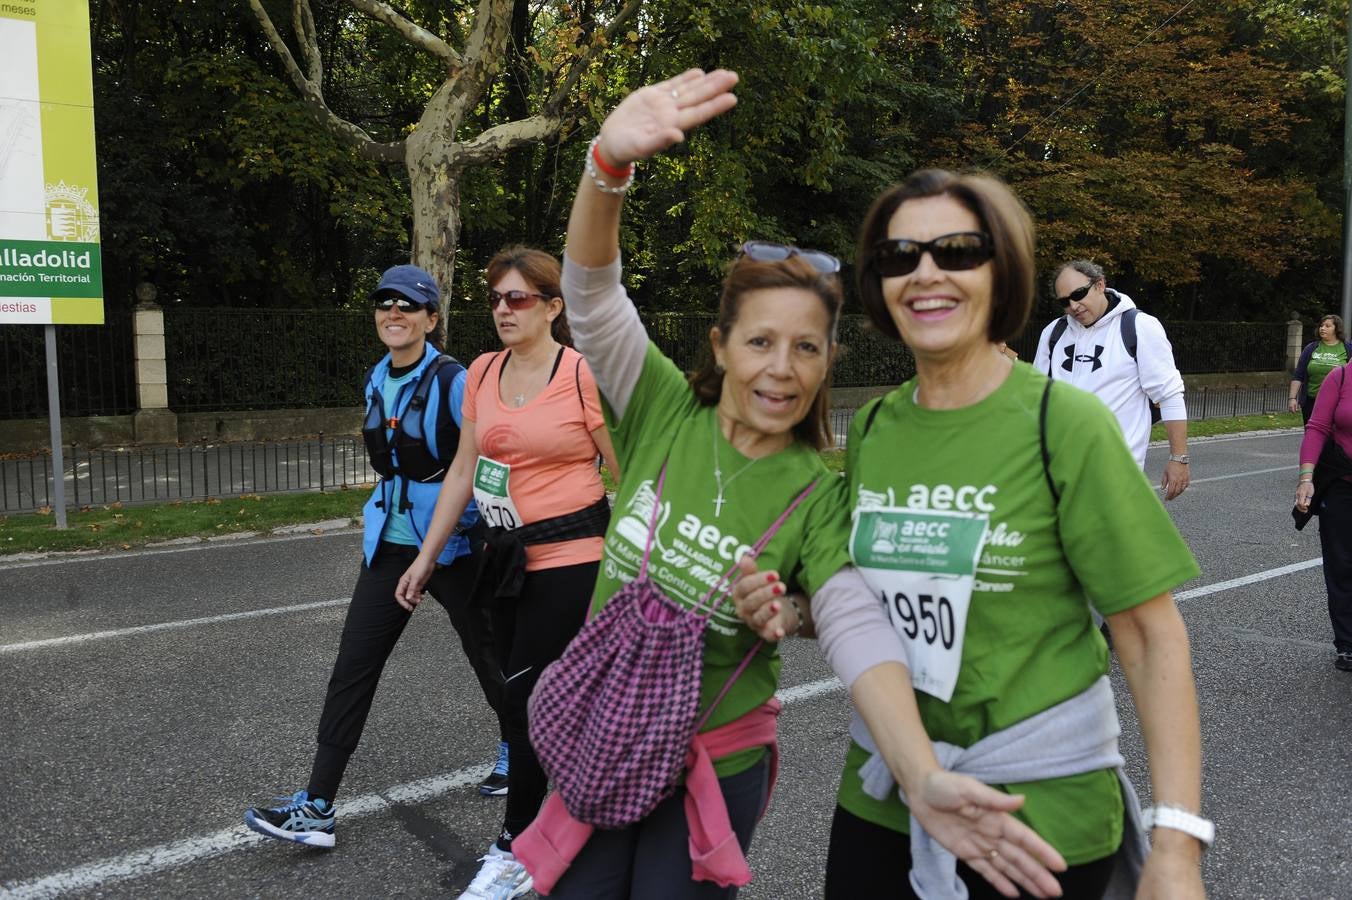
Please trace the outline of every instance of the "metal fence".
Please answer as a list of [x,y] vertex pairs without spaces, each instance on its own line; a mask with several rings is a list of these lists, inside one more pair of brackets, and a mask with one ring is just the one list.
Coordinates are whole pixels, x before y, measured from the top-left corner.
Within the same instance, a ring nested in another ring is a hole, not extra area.
[[[63,416],[105,416],[130,414],[138,408],[135,376],[133,312],[127,311],[107,311],[104,326],[59,326],[55,328],[62,412]],[[7,325],[0,328],[0,383],[5,387],[0,393],[0,420],[45,417],[48,413],[44,326]]]
[[[367,486],[375,482],[360,438],[349,436],[321,437],[311,440],[265,443],[204,444],[174,448],[98,450],[70,447],[65,452],[65,491],[67,507],[97,506],[118,502],[128,504]],[[1283,384],[1265,387],[1216,387],[1195,389],[1186,394],[1190,420],[1286,412],[1288,395]],[[42,453],[0,460],[0,513],[29,512],[52,505],[53,486],[50,454]],[[855,409],[833,409],[830,414],[830,426],[838,446],[843,447]]]
[[[65,494],[67,507],[98,506],[118,502],[130,504],[349,487],[373,484],[375,479],[360,438],[349,436],[329,438],[322,436],[314,440],[263,443],[199,445],[172,448],[94,450],[72,447],[65,450]],[[42,453],[0,460],[0,512],[25,512],[52,506],[54,494],[50,453]]]
[[[353,405],[358,402],[360,381],[382,351],[368,311],[189,309],[164,309],[169,405],[176,412],[279,409]],[[63,413],[70,416],[121,415],[136,411],[133,313],[110,312],[104,327],[59,327],[57,331]],[[1276,371],[1284,368],[1285,324],[1166,322],[1180,370],[1186,374],[1209,372]],[[833,384],[843,387],[895,384],[914,374],[913,357],[904,346],[879,334],[863,315],[845,315],[840,323],[841,350],[833,371]],[[45,369],[42,328],[0,328],[0,378],[9,390],[0,393],[0,420],[46,416]],[[652,340],[684,370],[695,369],[707,355],[711,313],[641,313]],[[490,313],[446,312],[447,350],[465,363],[499,346]],[[1010,344],[1031,362],[1043,322],[1036,322]]]

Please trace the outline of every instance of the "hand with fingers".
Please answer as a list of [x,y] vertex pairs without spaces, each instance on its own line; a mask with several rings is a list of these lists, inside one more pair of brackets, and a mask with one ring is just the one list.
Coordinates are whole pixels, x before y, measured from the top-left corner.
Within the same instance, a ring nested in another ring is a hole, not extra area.
[[1188,464],[1171,461],[1166,463],[1161,485],[1165,500],[1173,500],[1187,489],[1190,481],[1190,474]]
[[652,156],[683,140],[689,130],[725,112],[737,103],[731,90],[739,78],[734,72],[720,69],[708,72],[698,69],[691,69],[672,78],[639,89],[630,94],[610,113],[602,124],[597,150],[608,164],[620,168]]
[[422,600],[424,588],[435,566],[435,562],[425,562],[420,555],[409,567],[401,577],[395,590],[395,600],[400,606],[409,611],[413,611]]
[[804,618],[808,605],[807,599],[800,595],[788,595],[787,588],[775,570],[759,571],[754,557],[746,554],[738,563],[738,578],[733,587],[732,595],[737,614],[745,624],[763,640],[776,641],[800,632],[806,624]]
[[1018,897],[1020,889],[1033,897],[1048,898],[1061,896],[1060,884],[1052,873],[1065,871],[1066,863],[1059,853],[1028,826],[1010,815],[1023,804],[1023,797],[1003,793],[967,776],[936,768],[923,777],[918,789],[908,792],[907,799],[912,813],[928,834],[984,878],[1004,896]]

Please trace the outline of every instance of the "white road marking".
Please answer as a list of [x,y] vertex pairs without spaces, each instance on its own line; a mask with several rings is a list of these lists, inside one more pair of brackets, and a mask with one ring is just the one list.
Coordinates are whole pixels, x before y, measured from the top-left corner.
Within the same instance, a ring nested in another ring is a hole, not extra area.
[[[175,868],[256,846],[272,840],[239,825],[210,834],[171,842],[80,866],[32,880],[17,882],[0,882],[0,897],[16,900],[39,900],[92,889],[112,883],[151,876]],[[450,792],[476,784],[488,774],[492,765],[484,764],[393,786],[380,793],[364,795],[336,804],[343,821],[385,811],[396,804],[417,804],[427,802]],[[785,706],[844,688],[839,680],[833,677],[785,689],[777,694]]]
[[[1283,466],[1230,474],[1191,479],[1188,485],[1193,485],[1201,483],[1218,481],[1263,474],[1269,474],[1279,472],[1290,472],[1299,467],[1293,464]],[[1162,490],[1161,486],[1155,485],[1156,492]]]
[[1174,595],[1175,601],[1183,601],[1224,591],[1302,571],[1322,565],[1322,557],[1271,569],[1232,579],[1179,592]]
[[232,621],[265,617],[332,607],[349,603],[350,597],[333,600],[239,612],[186,620],[182,620],[52,638],[0,645],[0,655],[31,650],[48,649],[93,641],[189,628]]

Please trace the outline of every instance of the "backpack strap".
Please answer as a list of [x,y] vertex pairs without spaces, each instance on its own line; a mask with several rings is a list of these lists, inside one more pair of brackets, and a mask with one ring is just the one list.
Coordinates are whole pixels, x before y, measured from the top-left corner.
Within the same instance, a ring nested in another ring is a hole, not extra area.
[[1067,316],[1062,316],[1057,322],[1049,336],[1048,349],[1049,358],[1047,374],[1049,378],[1053,378],[1054,359],[1053,354],[1057,344],[1068,328],[1069,320]]
[[[765,643],[764,639],[758,639],[753,645],[724,684],[717,695],[710,703],[696,724],[695,733],[699,732],[734,684],[746,669]],[[805,488],[765,532],[752,548],[752,555],[757,557],[790,515],[815,489],[820,481],[816,479]],[[702,606],[717,589],[736,569],[736,562],[733,566],[714,586],[701,602]],[[721,602],[710,604],[704,618],[708,619]]]
[[1128,353],[1134,361],[1137,357],[1137,338],[1136,319],[1139,309],[1133,308],[1124,311],[1120,317],[1120,326],[1122,341]]
[[575,366],[575,384],[584,426],[585,428],[585,419],[586,409],[580,382],[580,367],[583,357],[579,354],[577,362]]
[[884,397],[880,396],[871,401],[867,404],[869,408],[865,419],[865,423],[861,438],[867,435],[881,407]]
[[1060,495],[1054,483],[1050,470],[1050,454],[1047,433],[1047,420],[1050,394],[1052,387],[1053,380],[1049,377],[1042,394],[1039,412],[1039,435],[1041,458],[1044,476],[1055,505],[1059,504]]

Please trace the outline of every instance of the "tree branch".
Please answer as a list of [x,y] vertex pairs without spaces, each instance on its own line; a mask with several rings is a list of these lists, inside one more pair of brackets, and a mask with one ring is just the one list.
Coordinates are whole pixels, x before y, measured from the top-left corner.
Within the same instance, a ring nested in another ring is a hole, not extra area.
[[457,142],[451,146],[450,157],[459,168],[481,165],[496,160],[511,149],[544,140],[557,133],[563,123],[561,119],[554,116],[536,115],[531,117],[497,125],[482,132],[467,142]]
[[286,71],[310,110],[329,131],[370,159],[391,162],[402,162],[404,158],[403,141],[392,143],[378,143],[359,127],[339,117],[329,109],[316,82],[312,82],[300,69],[295,59],[259,0],[247,0],[262,28],[269,43],[280,59]]
[[416,47],[444,61],[449,69],[458,69],[462,64],[461,54],[434,34],[424,29],[398,13],[391,7],[380,0],[348,0],[349,5],[387,25],[395,31],[406,41]]
[[644,0],[629,0],[616,16],[603,31],[601,40],[593,39],[585,50],[573,60],[563,78],[544,104],[543,113],[549,116],[557,116],[573,87],[601,49],[611,44],[615,35],[642,7]]
[[474,19],[474,25],[466,44],[464,54],[464,68],[455,80],[456,105],[462,113],[472,108],[482,95],[503,57],[510,34],[513,0],[480,0]]
[[314,19],[308,0],[293,0],[293,30],[301,46],[308,68],[308,80],[318,88],[322,85],[323,69],[318,43]]

